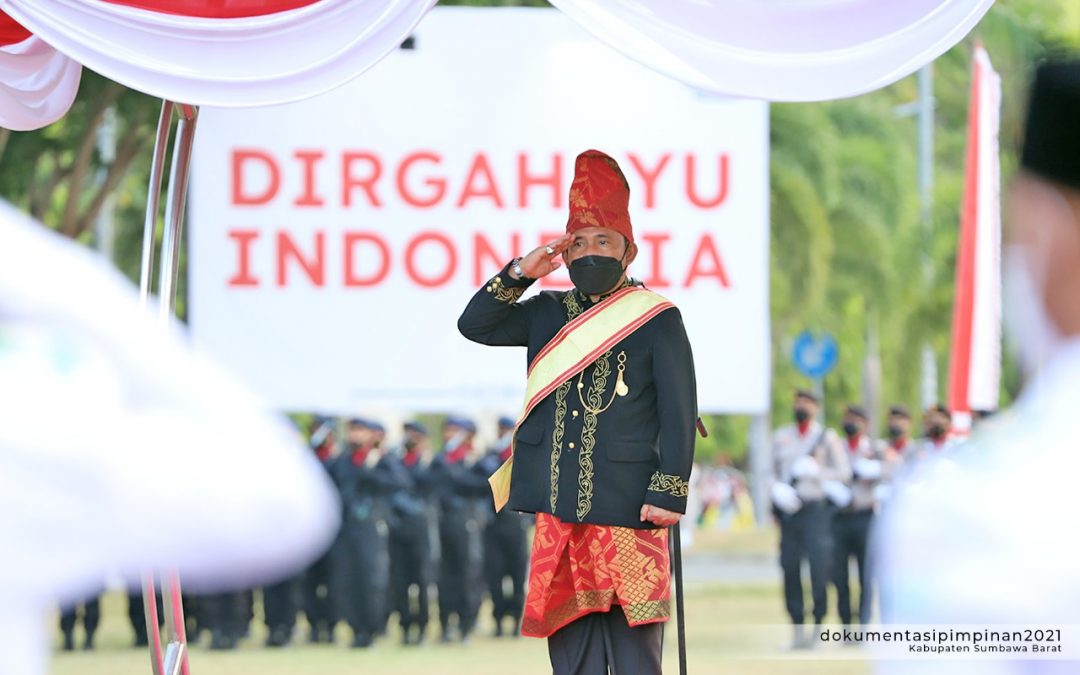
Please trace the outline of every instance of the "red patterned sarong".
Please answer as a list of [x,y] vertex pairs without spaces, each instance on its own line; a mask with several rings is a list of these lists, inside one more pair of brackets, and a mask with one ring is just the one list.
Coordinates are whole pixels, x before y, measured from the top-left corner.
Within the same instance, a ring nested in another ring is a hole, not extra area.
[[533,637],[547,637],[566,625],[588,613],[609,611],[612,605],[620,605],[630,626],[666,621],[670,614],[670,569],[668,549],[668,533],[666,529],[653,530],[583,524],[564,523],[553,515],[538,512],[530,566],[529,586],[522,624],[522,635]]

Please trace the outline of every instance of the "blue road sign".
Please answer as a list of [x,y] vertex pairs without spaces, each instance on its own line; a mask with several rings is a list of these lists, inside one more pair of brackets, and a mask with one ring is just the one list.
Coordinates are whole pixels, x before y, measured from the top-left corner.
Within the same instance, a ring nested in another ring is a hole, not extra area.
[[802,332],[796,337],[792,350],[792,359],[797,369],[806,376],[815,379],[821,379],[835,367],[838,359],[838,347],[833,337],[826,332],[816,336],[808,330]]

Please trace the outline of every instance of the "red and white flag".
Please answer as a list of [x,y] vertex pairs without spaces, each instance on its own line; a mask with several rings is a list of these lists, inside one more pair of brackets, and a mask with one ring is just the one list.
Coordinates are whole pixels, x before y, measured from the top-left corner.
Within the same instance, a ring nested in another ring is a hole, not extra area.
[[967,146],[965,185],[960,224],[960,239],[957,262],[948,401],[949,408],[954,412],[954,429],[965,434],[971,425],[971,410],[993,410],[998,407],[1001,353],[1001,227],[1000,204],[999,129],[1001,95],[1000,78],[982,44],[977,44],[974,54]]

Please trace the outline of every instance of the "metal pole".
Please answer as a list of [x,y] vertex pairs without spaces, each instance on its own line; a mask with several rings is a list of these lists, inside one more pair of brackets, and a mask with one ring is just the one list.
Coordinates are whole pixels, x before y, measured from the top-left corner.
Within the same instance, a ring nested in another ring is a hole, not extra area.
[[167,204],[162,241],[159,304],[160,315],[163,321],[170,321],[175,309],[176,290],[179,267],[179,256],[182,237],[182,221],[185,207],[191,155],[198,114],[198,107],[182,105],[178,107],[179,119],[172,157],[172,168],[168,187]]
[[753,416],[750,421],[749,438],[750,482],[751,499],[754,507],[755,522],[759,527],[768,523],[770,516],[770,469],[772,452],[771,448],[770,427],[770,413]]
[[[934,114],[935,102],[933,94],[933,68],[931,62],[918,71],[919,98],[918,103],[918,150],[920,213],[925,237],[928,241],[932,231],[932,210],[934,177],[933,173],[934,159]],[[938,379],[935,354],[932,345],[924,342],[922,358],[922,403],[924,408],[937,401]],[[931,272],[929,256],[925,255],[922,264],[924,275],[928,281]]]
[[[174,110],[178,111],[180,120],[178,124],[168,188],[160,264],[158,301],[160,319],[167,324],[174,313],[184,210],[198,107],[178,104],[163,100],[156,137],[148,189],[140,277],[140,296],[144,305],[148,305],[153,278],[153,262],[155,250],[155,236],[166,153]],[[153,675],[189,675],[186,642],[186,632],[181,590],[178,573],[171,572],[164,575],[162,586],[163,610],[168,644],[163,653],[155,593],[154,575],[147,572],[143,577],[143,598]]]
[[[182,240],[182,227],[193,143],[199,108],[181,104],[177,108],[179,119],[172,157],[172,164],[168,188],[160,264],[159,316],[164,323],[171,321],[175,309],[180,247]],[[163,578],[163,601],[167,637],[169,641],[165,655],[165,675],[188,674],[189,668],[186,646],[186,631],[179,575],[175,572],[169,572]]]
[[[148,188],[140,276],[140,297],[144,306],[148,306],[153,278],[153,262],[155,251],[155,236],[164,168],[165,155],[170,136],[174,104],[169,101],[163,101],[158,124],[152,159],[150,180]],[[157,608],[155,582],[153,573],[148,572],[143,575],[142,587],[144,611],[153,675],[164,675],[164,660]]]
[[151,175],[148,188],[146,216],[144,222],[144,231],[140,280],[140,296],[143,303],[148,304],[153,274],[153,261],[155,250],[155,235],[164,167],[166,149],[169,141],[174,104],[170,101],[163,101],[159,119],[151,167]]
[[164,675],[164,660],[160,632],[160,621],[157,610],[155,578],[151,572],[143,573],[142,582],[143,603],[148,642],[154,675]]

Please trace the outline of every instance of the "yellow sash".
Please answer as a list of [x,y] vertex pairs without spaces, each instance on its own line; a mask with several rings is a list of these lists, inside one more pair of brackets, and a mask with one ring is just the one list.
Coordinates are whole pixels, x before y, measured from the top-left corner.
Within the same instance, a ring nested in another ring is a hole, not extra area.
[[[516,424],[515,433],[537,404],[562,384],[579,373],[608,350],[661,312],[675,306],[669,301],[648,289],[630,286],[619,291],[566,324],[549,342],[536,357],[529,368],[524,406]],[[509,499],[513,459],[513,453],[499,469],[489,477],[496,511],[501,511]]]

